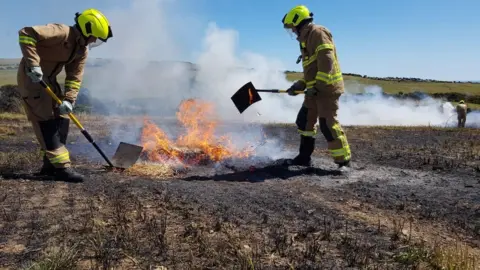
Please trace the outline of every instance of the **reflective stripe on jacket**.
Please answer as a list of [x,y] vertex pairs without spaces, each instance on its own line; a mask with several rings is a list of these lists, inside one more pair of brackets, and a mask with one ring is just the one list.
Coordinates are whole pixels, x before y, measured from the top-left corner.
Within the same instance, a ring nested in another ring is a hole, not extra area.
[[314,87],[318,90],[320,95],[325,94],[342,94],[344,91],[344,85],[343,78],[339,63],[335,46],[332,35],[328,29],[322,26],[311,23],[303,27],[299,36],[297,39],[300,43],[303,71],[303,79],[298,83],[302,83],[306,88],[310,88]]

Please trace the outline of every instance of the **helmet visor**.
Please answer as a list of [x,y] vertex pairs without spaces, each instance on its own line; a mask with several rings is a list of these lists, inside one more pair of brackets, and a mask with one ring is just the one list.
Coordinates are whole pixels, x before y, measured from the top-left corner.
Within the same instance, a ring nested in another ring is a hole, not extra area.
[[297,35],[295,33],[292,28],[284,28],[287,33],[291,39],[295,39]]
[[88,47],[90,51],[91,49],[99,46],[105,43],[106,42],[104,42],[101,40],[97,38],[95,42],[89,44]]

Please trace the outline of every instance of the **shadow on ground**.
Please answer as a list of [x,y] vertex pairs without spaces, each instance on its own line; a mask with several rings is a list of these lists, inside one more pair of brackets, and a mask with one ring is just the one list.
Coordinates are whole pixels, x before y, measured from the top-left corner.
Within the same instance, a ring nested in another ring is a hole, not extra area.
[[278,165],[271,165],[261,168],[253,168],[246,170],[238,170],[232,167],[228,167],[235,172],[210,175],[193,175],[186,177],[180,178],[181,180],[190,181],[207,181],[211,180],[218,181],[245,182],[262,182],[266,180],[279,179],[285,180],[291,178],[304,175],[329,176],[341,176],[343,172],[336,170],[328,170],[311,167],[284,166]]

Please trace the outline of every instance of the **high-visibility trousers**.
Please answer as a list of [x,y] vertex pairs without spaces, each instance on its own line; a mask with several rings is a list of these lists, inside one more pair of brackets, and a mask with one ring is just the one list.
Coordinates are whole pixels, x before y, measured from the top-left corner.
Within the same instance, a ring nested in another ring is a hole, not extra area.
[[335,163],[342,163],[351,160],[351,150],[346,135],[337,119],[337,112],[339,108],[339,99],[340,95],[334,94],[328,94],[330,95],[314,96],[306,96],[297,116],[296,123],[299,133],[304,136],[314,137],[317,133],[316,127],[317,119],[319,122],[320,130],[327,142],[330,154]]
[[21,89],[23,105],[26,115],[32,126],[42,151],[51,164],[56,168],[61,168],[70,167],[71,163],[68,150],[65,146],[69,131],[69,126],[70,120],[67,115],[60,115],[56,107],[53,99],[44,91]]

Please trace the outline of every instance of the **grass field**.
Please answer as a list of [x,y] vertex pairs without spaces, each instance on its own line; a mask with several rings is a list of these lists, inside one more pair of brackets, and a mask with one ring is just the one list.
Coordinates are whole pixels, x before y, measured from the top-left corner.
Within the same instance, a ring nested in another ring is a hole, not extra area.
[[[480,84],[466,83],[447,83],[425,82],[391,81],[385,80],[379,80],[347,75],[343,75],[347,85],[357,83],[364,85],[377,85],[381,87],[385,93],[396,94],[400,92],[407,93],[418,91],[430,94],[437,93],[465,93],[473,95],[480,95]],[[302,74],[300,73],[287,73],[287,78],[292,81],[301,78]]]

